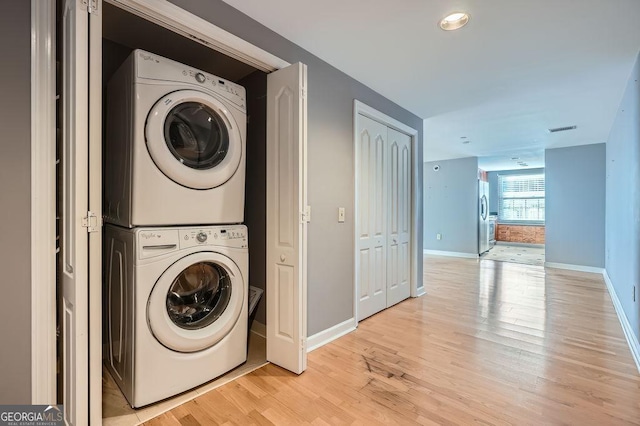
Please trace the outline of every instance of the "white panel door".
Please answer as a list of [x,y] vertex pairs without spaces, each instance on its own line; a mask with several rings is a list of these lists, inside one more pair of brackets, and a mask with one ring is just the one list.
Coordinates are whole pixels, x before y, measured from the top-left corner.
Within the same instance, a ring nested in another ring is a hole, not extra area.
[[63,36],[62,123],[62,168],[63,172],[61,249],[62,253],[62,275],[61,330],[63,342],[63,399],[65,420],[68,425],[85,425],[89,423],[89,368],[88,269],[88,233],[82,222],[89,208],[88,194],[89,190],[88,166],[89,152],[89,107],[88,103],[89,19],[87,8],[80,0],[65,0],[62,13]]
[[306,237],[307,231],[306,198],[307,114],[306,91],[307,70],[306,65],[298,63],[269,74],[267,84],[267,279],[266,287],[267,307],[267,360],[300,375],[306,368],[307,303],[306,298]]
[[411,137],[405,134],[389,128],[388,133],[388,176],[387,180],[388,190],[388,202],[389,210],[388,215],[387,260],[387,307],[406,299],[410,296],[410,247],[411,201]]
[[358,299],[357,320],[360,321],[382,310],[387,307],[386,282],[386,231],[387,213],[385,173],[387,144],[387,126],[362,115],[358,115],[356,126],[357,137],[356,142],[356,214],[358,219],[356,263],[355,267],[358,290]]

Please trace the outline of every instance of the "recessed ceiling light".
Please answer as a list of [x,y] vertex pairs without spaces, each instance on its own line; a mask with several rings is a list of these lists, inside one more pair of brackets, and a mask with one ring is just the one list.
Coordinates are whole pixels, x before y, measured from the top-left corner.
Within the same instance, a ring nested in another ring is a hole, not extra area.
[[463,139],[462,144],[468,144],[472,142],[468,140],[464,140]]
[[466,25],[471,17],[467,13],[459,12],[455,12],[448,15],[442,19],[439,23],[440,28],[446,31],[450,31],[458,29]]
[[515,160],[513,161],[518,160],[521,158],[517,157],[511,157],[511,160]]
[[461,136],[460,139],[467,139],[467,137],[465,136]]

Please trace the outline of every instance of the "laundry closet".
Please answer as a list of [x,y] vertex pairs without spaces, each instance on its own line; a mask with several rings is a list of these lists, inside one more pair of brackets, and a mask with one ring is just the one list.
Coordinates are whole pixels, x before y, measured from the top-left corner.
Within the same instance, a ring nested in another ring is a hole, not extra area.
[[[265,336],[245,332],[248,326],[247,299],[248,283],[264,291],[266,262],[265,251],[266,227],[266,73],[110,4],[104,2],[102,11],[103,155],[103,215],[108,224],[104,225],[103,302],[103,331],[105,370],[103,374],[104,423],[134,415],[142,420],[155,414],[154,405],[134,412],[128,406],[144,407],[167,398],[175,404],[191,399],[194,386],[203,391],[214,386],[210,381],[222,375],[235,377],[267,361]],[[145,138],[168,141],[173,157],[164,158],[147,142],[147,148],[153,160],[145,176],[144,155],[122,143],[130,126],[139,131],[139,116],[148,114],[145,119]],[[156,92],[147,94],[141,89],[134,100],[119,99],[125,88],[115,85],[129,85],[137,76],[150,77],[145,83]],[[206,288],[198,294],[190,294],[190,281],[207,279],[207,273],[227,287],[215,293]],[[146,260],[163,257],[167,270],[155,284],[158,273],[145,274]],[[220,176],[212,174],[210,184],[199,170],[220,169],[223,165],[230,171]],[[261,300],[255,313],[257,323],[265,324],[265,300]],[[156,116],[166,117],[174,105],[173,123],[153,122]],[[211,306],[198,307],[192,300],[208,296],[212,299]],[[207,125],[219,129],[216,135],[198,135]],[[168,102],[182,91],[195,99]],[[183,164],[193,163],[185,173],[172,164],[177,159]],[[215,321],[221,326],[202,324],[206,316],[220,316]],[[213,141],[214,150],[187,145]],[[172,255],[166,254],[184,246],[199,247]],[[165,304],[174,323],[164,324]],[[165,176],[154,179],[155,165],[159,168]],[[241,254],[243,246],[249,250],[248,263]],[[162,285],[162,278],[166,273],[173,284]],[[199,88],[198,83],[208,84],[203,92],[189,90]],[[192,266],[196,256],[210,255]],[[142,103],[148,94],[153,109]],[[180,261],[184,276],[176,278]],[[149,326],[153,338],[143,340]],[[156,225],[136,230],[139,223]],[[156,242],[146,242],[147,234],[157,238]],[[215,94],[208,101],[204,98],[208,90]],[[150,295],[141,288],[154,287]],[[172,309],[169,305],[176,298],[180,299]],[[141,103],[141,111],[135,111],[135,103]],[[207,237],[212,246],[201,245]],[[163,79],[170,80],[165,86],[158,83]],[[229,245],[230,249],[219,249],[218,245]],[[167,139],[178,140],[172,147]],[[133,262],[143,266],[126,265]],[[191,124],[187,120],[203,122]]]
[[[59,398],[65,405],[65,417],[71,425],[97,421],[101,401],[103,423],[133,424],[150,419],[169,405],[174,406],[270,361],[300,374],[306,367],[306,221],[298,217],[306,198],[306,65],[289,64],[201,20],[193,33],[225,38],[230,54],[243,58],[242,62],[211,48],[211,40],[187,36],[196,17],[166,2],[154,24],[144,0],[106,2],[65,0],[60,2],[59,30],[61,74],[59,204],[61,250],[59,259],[60,343]],[[250,286],[265,293],[268,280],[272,297],[263,297],[249,318]],[[270,263],[268,244],[279,251]]]

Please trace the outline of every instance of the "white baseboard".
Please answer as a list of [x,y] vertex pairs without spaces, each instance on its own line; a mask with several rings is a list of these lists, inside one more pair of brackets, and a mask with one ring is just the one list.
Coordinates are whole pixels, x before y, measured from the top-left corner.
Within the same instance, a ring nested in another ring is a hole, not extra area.
[[425,295],[426,294],[426,290],[424,284],[423,286],[417,289],[417,293],[415,297],[420,297]]
[[266,339],[266,325],[255,320],[252,323],[251,328],[251,332],[260,336]]
[[551,268],[569,270],[574,271],[594,273],[601,274],[604,272],[604,268],[579,265],[549,262],[545,262],[544,265],[545,268]]
[[543,248],[545,248],[545,244],[544,244],[522,243],[518,242],[496,241],[495,245],[504,245],[522,247]]
[[472,253],[455,252],[435,250],[428,250],[426,249],[422,251],[424,254],[442,256],[444,256],[466,258],[478,259],[480,255]]
[[347,320],[307,338],[307,352],[310,352],[326,344],[355,330],[358,325],[354,317]]
[[635,335],[623,309],[616,292],[606,270],[604,270],[603,275],[605,283],[613,303],[616,312],[624,333],[637,368],[640,373],[640,343]]

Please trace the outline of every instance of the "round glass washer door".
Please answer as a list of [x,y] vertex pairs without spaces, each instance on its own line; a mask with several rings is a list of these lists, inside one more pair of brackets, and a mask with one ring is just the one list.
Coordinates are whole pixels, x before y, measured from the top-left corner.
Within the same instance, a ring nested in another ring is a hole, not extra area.
[[245,299],[244,283],[239,270],[235,263],[221,254],[210,252],[199,252],[182,258],[170,266],[160,277],[153,288],[147,304],[147,316],[150,329],[155,338],[166,347],[178,352],[194,352],[206,349],[216,344],[232,330],[240,316]]
[[148,150],[154,162],[161,172],[178,184],[193,189],[209,189],[222,185],[232,177],[238,168],[242,154],[242,138],[237,125],[229,111],[219,100],[205,93],[194,90],[179,90],[166,95],[155,104],[148,115],[145,127],[145,138]]

